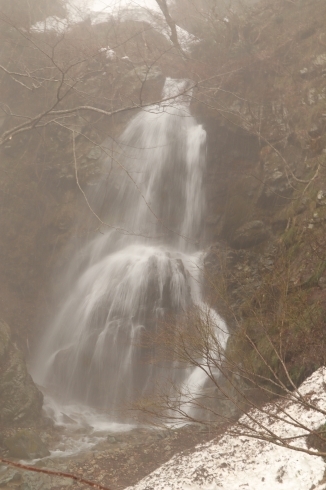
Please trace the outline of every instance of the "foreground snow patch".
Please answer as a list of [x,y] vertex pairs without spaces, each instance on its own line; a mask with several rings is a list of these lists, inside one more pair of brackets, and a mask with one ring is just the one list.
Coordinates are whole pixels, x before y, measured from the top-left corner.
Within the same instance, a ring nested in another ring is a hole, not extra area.
[[[237,423],[220,439],[196,447],[194,453],[187,455],[176,455],[172,459],[134,486],[133,490],[286,490],[326,490],[326,483],[321,484],[326,467],[325,463],[321,457],[277,446],[267,442],[240,435],[234,436],[229,433],[235,430],[242,431],[241,427]],[[262,424],[264,424],[277,435],[289,438],[307,434],[307,430],[293,425],[293,419],[309,429],[315,429],[325,422],[326,417],[317,410],[310,409],[292,401],[282,403],[282,410],[278,410],[281,405],[273,404],[266,405],[263,410],[269,414],[252,410],[251,415]],[[299,392],[307,400],[324,411],[326,408],[326,368],[320,368],[300,386]],[[292,440],[292,444],[302,448],[307,448],[305,437]],[[244,416],[239,421],[254,426],[248,417]],[[271,414],[283,420],[277,420],[271,418]]]

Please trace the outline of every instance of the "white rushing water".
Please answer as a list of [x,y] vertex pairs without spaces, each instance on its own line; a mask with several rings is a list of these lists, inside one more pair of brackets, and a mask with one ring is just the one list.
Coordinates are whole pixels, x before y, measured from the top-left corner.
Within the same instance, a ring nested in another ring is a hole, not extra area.
[[[131,120],[120,139],[120,155],[114,154],[121,166],[119,181],[105,177],[95,189],[99,209],[103,209],[106,221],[116,220],[117,226],[129,231],[122,233],[110,229],[96,235],[73,260],[64,280],[61,302],[58,306],[57,314],[47,329],[34,364],[33,377],[52,397],[48,413],[60,424],[81,419],[94,426],[94,409],[100,410],[99,423],[103,428],[103,413],[113,424],[119,421],[118,412],[128,403],[140,396],[153,393],[158,382],[170,379],[198,392],[206,382],[200,369],[177,370],[169,363],[149,363],[147,359],[155,357],[155,348],[144,345],[147,333],[154,334],[161,326],[162,320],[169,314],[180,313],[193,305],[198,305],[209,314],[216,327],[221,346],[225,347],[228,335],[226,325],[216,312],[203,303],[201,286],[202,254],[198,251],[205,205],[203,189],[206,149],[206,132],[189,113],[190,81],[166,79],[163,99],[183,94],[174,99],[140,112]],[[109,168],[113,161],[107,156],[103,168]]]

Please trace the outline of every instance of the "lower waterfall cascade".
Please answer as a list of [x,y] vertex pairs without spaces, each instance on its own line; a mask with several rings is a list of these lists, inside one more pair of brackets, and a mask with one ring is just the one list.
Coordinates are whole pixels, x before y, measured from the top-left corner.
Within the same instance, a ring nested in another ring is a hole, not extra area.
[[103,158],[104,168],[119,160],[120,172],[119,182],[111,182],[105,174],[93,191],[108,224],[114,219],[116,228],[106,228],[92,238],[73,259],[63,280],[62,297],[55,316],[47,327],[32,366],[32,376],[52,400],[52,412],[60,422],[63,412],[72,418],[77,406],[84,407],[84,415],[93,414],[95,409],[113,423],[123,422],[118,416],[120,409],[140,396],[153,392],[157,383],[168,379],[197,390],[205,384],[205,377],[200,369],[175,370],[173,364],[158,365],[144,361],[148,352],[141,342],[143,335],[147,332],[155,333],[166,314],[180,313],[193,305],[198,305],[207,311],[217,328],[220,345],[225,348],[228,336],[227,326],[217,312],[204,303],[202,295],[202,264],[203,254],[198,248],[205,208],[203,181],[206,155],[206,134],[203,127],[190,115],[191,81],[166,78],[160,106],[154,105],[141,110],[128,124],[118,142],[119,156]]

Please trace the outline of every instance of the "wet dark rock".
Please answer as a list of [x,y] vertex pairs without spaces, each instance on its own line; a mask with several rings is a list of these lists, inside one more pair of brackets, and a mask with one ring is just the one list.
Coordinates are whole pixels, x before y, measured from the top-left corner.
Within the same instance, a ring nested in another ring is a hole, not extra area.
[[19,422],[31,422],[41,418],[41,413],[43,400],[43,396],[34,383],[31,377],[28,373],[22,352],[12,343],[11,338],[10,329],[6,323],[0,321],[0,397],[1,401],[0,410],[0,422],[5,425],[13,424]]
[[121,82],[121,86],[122,90],[128,89],[128,93],[129,92],[135,93],[143,83],[146,85],[146,94],[148,90],[150,93],[152,90],[156,91],[156,85],[161,87],[164,79],[162,72],[158,66],[152,65],[149,69],[147,65],[139,65],[141,66],[134,67],[130,70],[122,77]]
[[307,197],[303,197],[300,201],[299,205],[296,211],[296,214],[301,214],[306,210],[308,206],[309,200]]
[[225,255],[223,255],[223,251],[220,244],[216,242],[216,244],[211,245],[207,251],[204,258],[204,266],[206,271],[210,274],[219,274],[222,272],[221,270],[223,259],[221,262],[221,258]]
[[29,429],[19,429],[12,435],[3,439],[3,444],[8,451],[8,457],[23,459],[32,459],[41,458],[51,455],[47,447],[40,438],[35,432]]
[[306,39],[312,36],[316,33],[316,27],[314,24],[313,26],[309,26],[304,28],[300,30],[296,36],[296,37],[298,41]]
[[0,472],[0,488],[3,487],[8,487],[6,486],[12,483],[16,483],[21,480],[21,474],[14,470],[10,469],[1,474]]
[[273,233],[280,233],[284,232],[287,226],[288,222],[288,220],[286,219],[275,219],[272,223],[272,229]]
[[263,222],[258,220],[254,220],[245,224],[236,230],[232,238],[231,243],[233,247],[238,248],[249,248],[258,244],[266,240],[269,236],[269,230]]

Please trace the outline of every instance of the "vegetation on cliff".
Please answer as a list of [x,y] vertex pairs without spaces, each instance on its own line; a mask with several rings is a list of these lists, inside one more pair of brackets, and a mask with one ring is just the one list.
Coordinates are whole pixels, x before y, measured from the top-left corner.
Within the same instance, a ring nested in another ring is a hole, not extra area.
[[[218,10],[205,3],[189,3],[187,16],[178,2],[170,12],[170,39],[144,20],[112,19],[96,22],[86,19],[72,26],[63,33],[52,29],[36,30],[32,26],[50,16],[65,17],[66,11],[63,3],[31,2],[26,13],[17,7],[18,2],[0,4],[3,45],[0,55],[1,74],[1,166],[0,189],[3,196],[0,223],[5,232],[1,235],[0,250],[3,257],[0,270],[1,316],[11,325],[14,339],[25,352],[36,333],[35,306],[47,308],[49,283],[48,278],[59,258],[62,267],[75,246],[70,237],[78,232],[77,241],[86,233],[86,227],[75,228],[78,214],[92,213],[83,193],[101,174],[100,159],[107,150],[101,143],[109,136],[113,139],[120,133],[131,114],[159,100],[164,76],[187,77],[194,81],[193,111],[204,124],[208,134],[207,211],[205,246],[214,243],[206,256],[207,298],[224,314],[233,330],[229,350],[258,376],[271,376],[262,359],[266,359],[283,380],[283,360],[295,385],[325,362],[325,286],[326,282],[324,222],[326,218],[325,156],[326,152],[326,94],[325,90],[326,58],[325,3],[320,0],[275,1]],[[178,25],[196,37],[189,50],[176,43],[174,28]],[[116,223],[100,223],[100,216],[93,217],[93,230]],[[108,177],[114,179],[123,171],[117,164]]]

